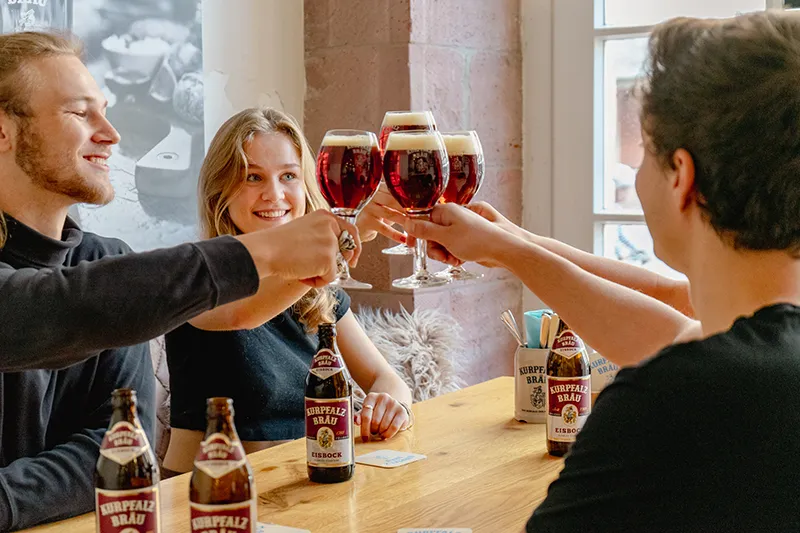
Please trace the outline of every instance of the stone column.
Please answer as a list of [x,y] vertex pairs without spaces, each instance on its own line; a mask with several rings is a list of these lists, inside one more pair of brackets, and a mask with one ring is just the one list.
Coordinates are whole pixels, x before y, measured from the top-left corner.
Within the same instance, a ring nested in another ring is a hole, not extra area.
[[[518,0],[305,0],[305,42],[307,89],[305,107],[305,128],[312,146],[316,147],[327,129],[343,127],[378,131],[385,110],[432,109],[440,130],[477,129],[485,152],[487,171],[485,182],[476,199],[489,201],[517,224],[522,216],[522,74]],[[397,310],[402,305],[406,310],[436,308],[455,317],[463,329],[464,351],[458,362],[464,378],[471,384],[511,372],[514,343],[497,318],[502,310],[510,308],[520,317],[522,286],[506,272],[469,265],[469,269],[485,273],[481,281],[415,291],[402,291],[391,288],[391,279],[410,275],[411,258],[383,256],[379,251],[389,243],[381,237],[365,246],[365,254],[353,275],[376,286],[373,291],[349,291],[354,303]],[[445,266],[431,262],[432,271]]]

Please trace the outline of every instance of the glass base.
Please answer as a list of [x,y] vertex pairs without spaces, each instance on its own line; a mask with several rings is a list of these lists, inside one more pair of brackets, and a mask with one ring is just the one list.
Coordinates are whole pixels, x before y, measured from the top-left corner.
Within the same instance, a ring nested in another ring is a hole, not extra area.
[[434,287],[445,285],[449,283],[449,280],[438,278],[424,270],[411,276],[395,280],[392,283],[393,287],[404,289],[414,289]]
[[434,274],[435,277],[449,281],[455,282],[458,281],[469,281],[481,279],[485,275],[478,273],[474,273],[466,270],[461,267],[452,267],[445,270]]
[[398,244],[396,246],[384,249],[380,252],[387,255],[414,255],[414,249],[409,247],[405,244]]
[[356,280],[351,277],[344,277],[340,276],[328,285],[340,287],[344,289],[369,290],[374,287],[370,284],[365,282],[361,282]]

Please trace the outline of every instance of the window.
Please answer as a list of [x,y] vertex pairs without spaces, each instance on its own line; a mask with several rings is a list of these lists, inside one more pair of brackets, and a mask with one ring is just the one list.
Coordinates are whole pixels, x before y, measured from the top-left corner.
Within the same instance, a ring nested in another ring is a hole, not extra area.
[[[727,17],[740,13],[779,7],[800,8],[798,0],[769,0],[523,0],[523,49],[525,110],[525,224],[530,230],[547,234],[585,250],[645,267],[673,277],[681,276],[656,259],[634,187],[635,174],[642,157],[638,102],[631,90],[643,72],[649,34],[655,24],[676,16]],[[549,210],[543,210],[542,196],[551,200]],[[541,108],[552,110],[548,116]]]

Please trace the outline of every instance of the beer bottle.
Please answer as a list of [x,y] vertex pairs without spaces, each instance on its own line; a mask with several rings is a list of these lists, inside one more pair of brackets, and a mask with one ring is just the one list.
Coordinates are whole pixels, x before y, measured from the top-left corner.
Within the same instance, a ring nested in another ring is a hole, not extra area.
[[256,494],[253,472],[247,459],[233,422],[233,401],[228,398],[217,397],[207,399],[207,428],[195,458],[190,484],[190,517],[192,533],[224,531],[228,533],[254,533],[256,526]]
[[[575,440],[591,410],[590,360],[584,343],[564,321],[560,321],[557,328],[553,328],[556,332],[546,363],[547,384],[546,409],[547,450],[550,455],[563,456]],[[552,320],[560,320],[554,313]]]
[[314,482],[323,483],[332,483],[346,481],[352,477],[355,469],[352,403],[352,387],[350,381],[350,376],[336,343],[336,327],[332,322],[319,325],[319,348],[313,359],[306,379],[305,398],[305,417],[307,452],[307,467],[309,479]]
[[160,532],[159,470],[152,450],[137,414],[136,392],[130,389],[117,389],[112,392],[112,417],[107,431],[103,439],[95,471],[96,517],[96,532],[101,533],[156,533]]

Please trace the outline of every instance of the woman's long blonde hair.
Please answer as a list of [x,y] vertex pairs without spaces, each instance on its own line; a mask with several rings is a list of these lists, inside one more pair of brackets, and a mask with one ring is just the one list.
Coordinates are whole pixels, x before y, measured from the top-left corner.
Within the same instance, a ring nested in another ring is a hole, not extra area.
[[[249,167],[244,147],[257,133],[286,135],[294,145],[300,157],[306,201],[305,212],[328,208],[316,180],[314,155],[300,127],[292,116],[272,108],[248,108],[234,115],[222,125],[212,140],[200,171],[198,196],[201,233],[204,238],[211,238],[222,235],[237,235],[242,233],[231,219],[228,208],[232,200],[244,185]],[[311,289],[293,305],[293,311],[308,332],[313,333],[321,323],[334,321],[334,309],[336,300],[332,290],[328,287],[321,289]]]

